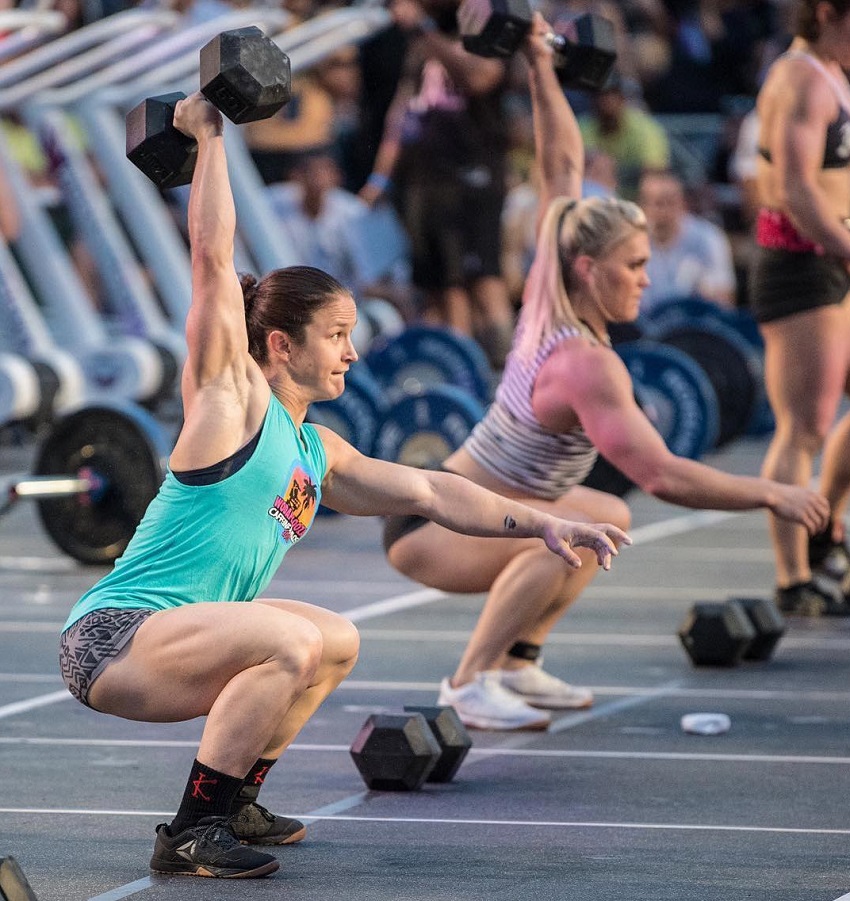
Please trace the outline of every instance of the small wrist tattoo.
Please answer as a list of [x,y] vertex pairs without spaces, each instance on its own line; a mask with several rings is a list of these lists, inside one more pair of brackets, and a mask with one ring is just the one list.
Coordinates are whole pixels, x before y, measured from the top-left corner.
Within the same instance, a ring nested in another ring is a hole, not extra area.
[[509,515],[505,517],[504,524],[506,529],[510,531],[516,529],[517,525],[516,521]]

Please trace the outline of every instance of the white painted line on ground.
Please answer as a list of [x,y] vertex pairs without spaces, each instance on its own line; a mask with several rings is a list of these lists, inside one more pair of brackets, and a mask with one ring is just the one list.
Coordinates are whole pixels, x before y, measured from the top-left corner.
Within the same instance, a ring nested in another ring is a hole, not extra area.
[[[625,751],[613,750],[538,749],[506,746],[504,742],[499,746],[490,748],[475,746],[470,749],[468,759],[496,757],[633,760],[683,762],[707,762],[752,764],[850,766],[850,757],[834,757],[807,755],[780,755],[733,753]],[[147,739],[131,740],[6,737],[0,737],[0,745],[32,745],[127,748],[166,748],[181,749],[197,747],[197,740],[163,740]],[[350,746],[340,744],[294,743],[286,752],[331,753],[349,754]],[[544,734],[512,733],[517,737],[533,740]]]
[[5,705],[0,707],[0,718],[5,718],[20,713],[59,702],[72,699],[72,695],[65,689],[26,700]]
[[340,800],[318,808],[298,818],[308,825],[314,821],[332,816],[353,808],[365,801],[369,793],[364,791],[355,794]]
[[[674,634],[583,632],[567,633],[550,633],[546,640],[546,645],[577,646],[587,645],[591,646],[656,647],[681,647],[678,636]],[[418,630],[365,628],[358,630],[362,639],[375,641],[446,642],[467,642],[470,632],[462,630]],[[850,637],[836,638],[808,634],[790,635],[786,634],[782,641],[782,648],[826,650],[850,650]]]
[[[410,824],[449,826],[526,827],[571,829],[582,828],[617,830],[653,830],[709,832],[760,833],[850,836],[850,828],[809,827],[781,827],[746,825],[583,821],[533,820],[508,820],[465,818],[452,819],[444,818],[356,816],[349,815],[287,812],[283,815],[305,819],[309,817],[316,821]],[[173,816],[173,812],[141,811],[105,809],[99,810],[64,808],[0,808],[0,814],[51,815],[68,816],[163,817]],[[357,797],[365,797],[367,792],[336,803],[345,804]]]
[[669,696],[669,692],[678,688],[678,683],[670,683],[635,696],[629,697],[599,705],[588,711],[577,712],[563,716],[552,721],[547,732],[552,733],[559,733],[596,720],[601,719],[619,712],[649,703],[661,697]]
[[123,886],[118,887],[107,892],[90,898],[89,901],[118,901],[128,896],[144,890],[154,885],[151,877],[145,877],[136,881]]
[[[732,689],[712,686],[693,688],[665,688],[665,694],[672,698],[732,700],[800,701],[850,704],[850,691],[759,689]],[[390,681],[368,680],[346,680],[335,691],[347,691],[437,692],[440,686],[437,682]],[[629,686],[591,686],[589,687],[596,696],[644,696],[653,691],[653,687]],[[59,675],[0,673],[0,682],[43,683],[62,683]]]
[[850,901],[850,893],[848,893],[843,895],[836,899],[834,900],[837,901]]
[[679,516],[633,529],[629,533],[635,546],[665,539],[679,534],[683,534],[701,528],[718,524],[741,515],[739,512],[723,511],[697,511],[683,516]]
[[341,612],[341,614],[353,622],[357,622],[394,612],[420,606],[444,599],[449,596],[441,591],[431,588],[418,590],[384,600],[370,603]]
[[[774,555],[771,547],[752,548],[742,547],[698,546],[677,546],[675,550],[675,558],[678,563],[683,561],[753,563],[774,563]],[[647,546],[641,545],[642,556],[665,554],[669,556],[670,548],[657,544],[651,544]]]

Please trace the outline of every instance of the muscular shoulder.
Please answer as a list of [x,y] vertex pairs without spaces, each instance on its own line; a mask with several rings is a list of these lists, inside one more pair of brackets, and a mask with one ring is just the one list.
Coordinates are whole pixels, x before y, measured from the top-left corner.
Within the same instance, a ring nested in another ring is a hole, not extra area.
[[535,415],[544,426],[561,430],[575,426],[582,417],[582,411],[588,404],[607,403],[624,391],[629,392],[629,376],[622,361],[610,347],[593,343],[582,336],[562,341],[540,369],[533,393],[532,402]]

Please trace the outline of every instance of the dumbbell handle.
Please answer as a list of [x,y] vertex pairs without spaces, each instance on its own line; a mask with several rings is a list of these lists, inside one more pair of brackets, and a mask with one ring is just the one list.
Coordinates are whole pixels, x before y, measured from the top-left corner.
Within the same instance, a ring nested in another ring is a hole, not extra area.
[[549,32],[544,35],[544,41],[553,49],[559,52],[563,52],[566,48],[568,44],[568,40],[564,35],[553,32]]

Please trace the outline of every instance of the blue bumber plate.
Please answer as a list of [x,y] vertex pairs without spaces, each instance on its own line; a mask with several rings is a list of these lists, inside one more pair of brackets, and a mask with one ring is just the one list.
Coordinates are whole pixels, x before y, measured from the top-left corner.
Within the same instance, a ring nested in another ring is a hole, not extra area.
[[421,468],[437,468],[443,460],[461,445],[471,430],[484,414],[484,408],[480,401],[461,389],[448,385],[433,385],[416,394],[399,395],[386,413],[378,428],[373,456]]
[[415,393],[432,385],[447,384],[463,389],[483,403],[489,403],[492,385],[492,372],[483,350],[473,339],[445,329],[426,326],[415,326],[388,340],[377,340],[365,359],[369,367],[381,384],[398,388],[407,393]]
[[715,445],[719,430],[720,415],[717,397],[707,375],[693,359],[681,350],[646,339],[619,345],[616,349],[630,372],[639,404],[661,435],[672,452],[680,456],[697,459]]

